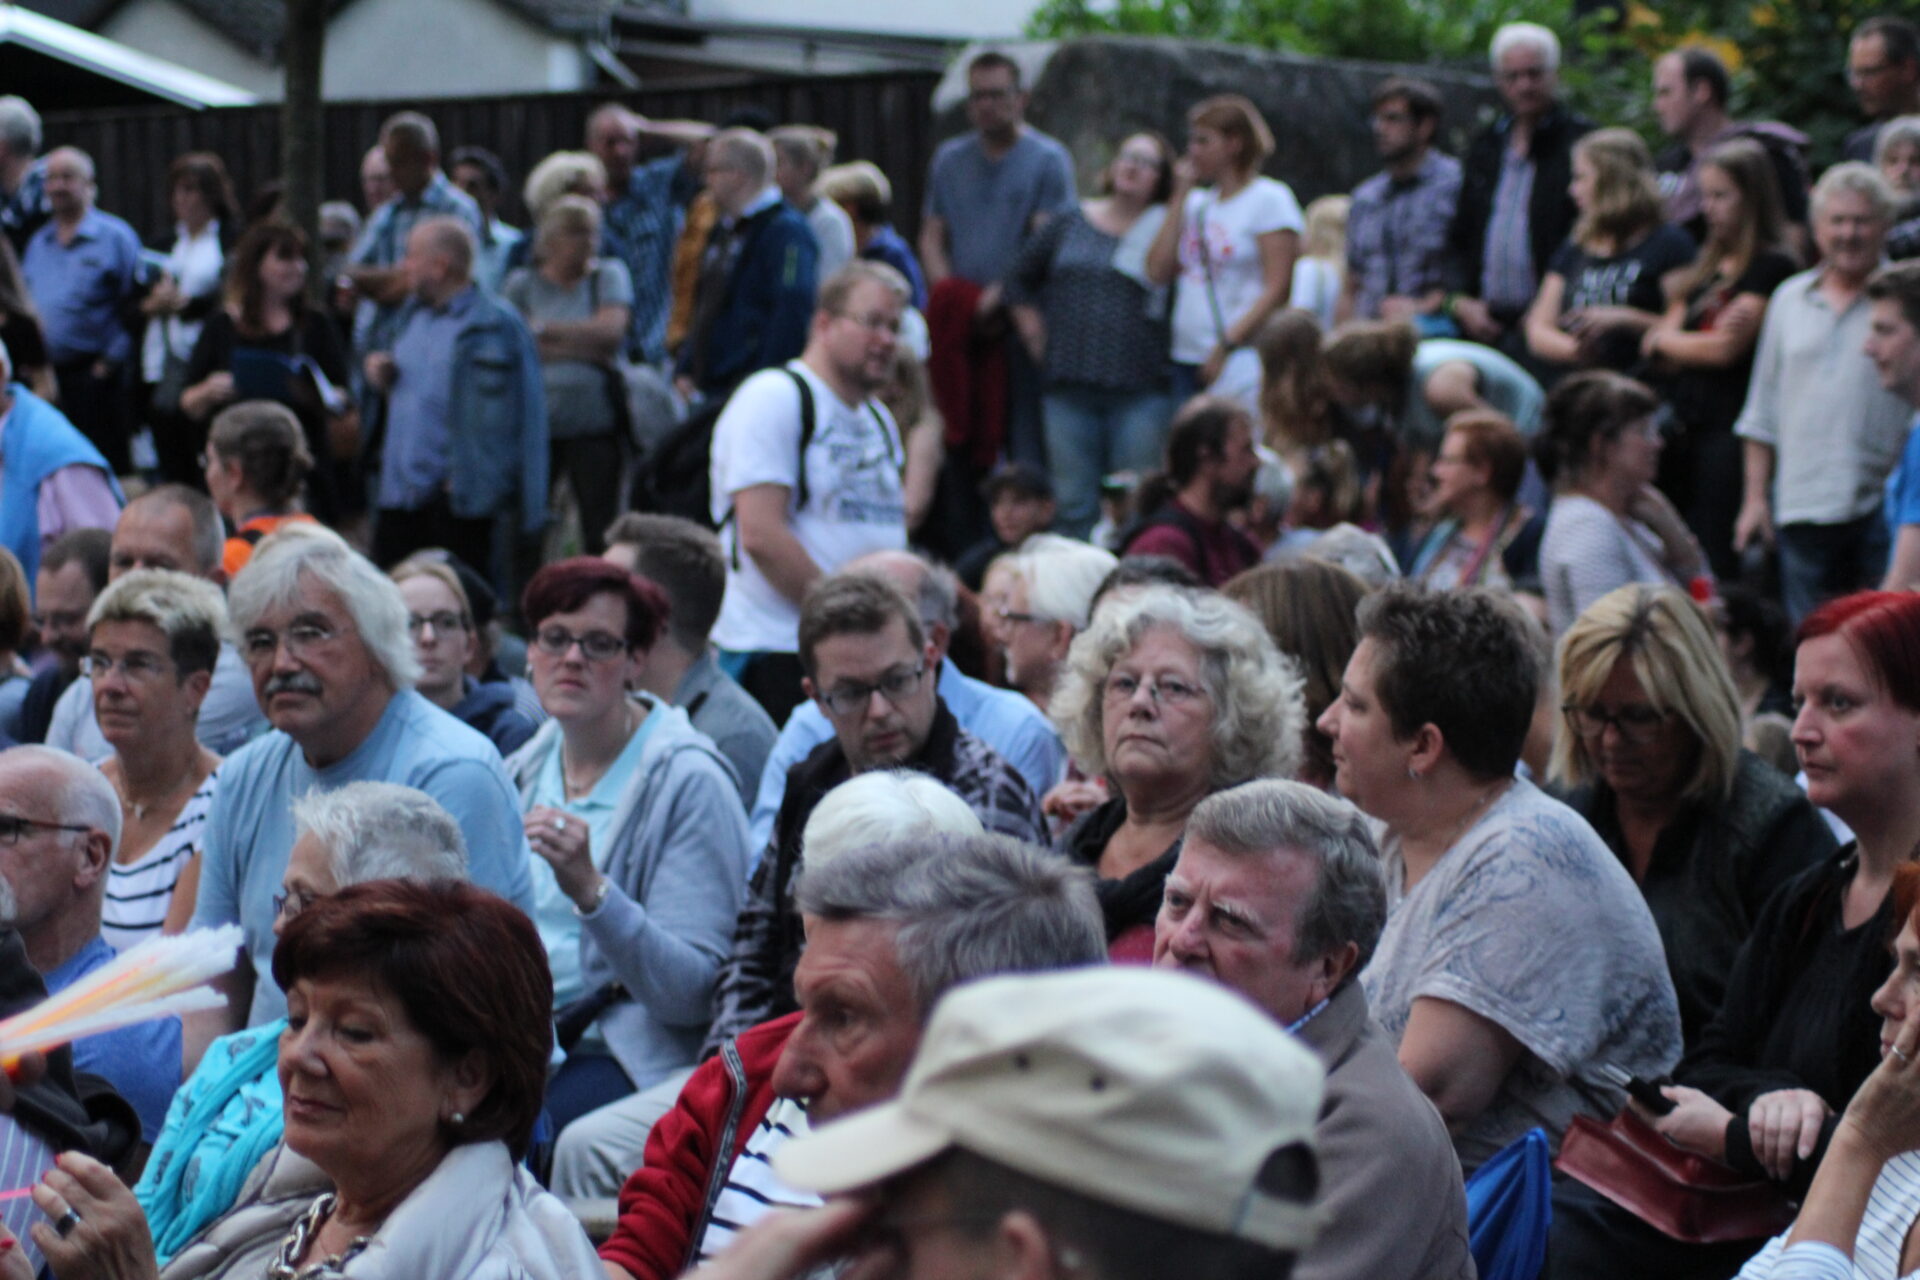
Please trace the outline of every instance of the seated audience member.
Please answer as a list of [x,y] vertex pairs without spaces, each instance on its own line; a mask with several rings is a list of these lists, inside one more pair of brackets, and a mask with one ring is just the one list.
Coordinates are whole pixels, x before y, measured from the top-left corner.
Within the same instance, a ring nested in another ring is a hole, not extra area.
[[1736,689],[1743,731],[1761,714],[1772,713],[1791,718],[1794,711],[1791,696],[1793,646],[1785,612],[1776,598],[1738,582],[1718,584],[1710,610],[1717,641]]
[[1322,534],[1334,528],[1365,518],[1366,495],[1359,464],[1353,446],[1343,439],[1329,439],[1326,443],[1294,452],[1290,462],[1294,469],[1294,483],[1285,517],[1286,527],[1264,551],[1263,560],[1268,563],[1281,563],[1306,553]]
[[546,1106],[556,1128],[694,1061],[705,1029],[715,975],[727,953],[749,870],[746,821],[731,767],[681,710],[642,691],[646,665],[667,619],[668,603],[653,583],[597,557],[578,557],[547,565],[529,582],[521,608],[532,635],[530,671],[550,720],[507,764],[522,801],[527,842],[538,859],[532,866],[533,910],[553,971],[556,1008],[579,1034],[548,1088]]
[[115,951],[123,951],[158,932],[181,932],[192,915],[200,868],[198,859],[218,781],[219,756],[195,739],[196,716],[207,691],[228,625],[225,601],[218,589],[202,579],[162,570],[137,570],[113,581],[90,609],[87,665],[98,724],[113,753],[98,766],[120,797],[124,821],[114,858],[108,868],[100,934]]
[[1019,840],[985,836],[899,839],[849,850],[801,874],[797,901],[805,919],[809,946],[794,977],[798,1011],[745,1032],[696,1070],[671,1110],[650,1133],[643,1163],[621,1191],[619,1225],[600,1251],[611,1275],[663,1280],[712,1255],[774,1207],[817,1203],[769,1170],[768,1158],[810,1130],[890,1098],[900,1086],[933,1005],[948,989],[992,975],[1097,964],[1103,952],[1098,911],[1084,874]]
[[1263,324],[1253,340],[1262,371],[1258,400],[1260,420],[1259,441],[1296,467],[1300,454],[1333,438],[1335,418],[1322,346],[1325,330],[1314,316],[1292,307],[1277,312]]
[[[1889,886],[1920,838],[1920,760],[1889,744],[1911,742],[1920,727],[1920,598],[1905,594],[1859,593],[1822,605],[1800,627],[1794,693],[1804,703],[1793,727],[1811,801],[1853,828],[1855,838],[1840,851],[1792,879],[1769,899],[1736,960],[1718,1012],[1677,1070],[1667,1096],[1680,1105],[1652,1122],[1669,1140],[1747,1173],[1781,1182],[1792,1198],[1802,1198],[1840,1122],[1840,1111],[1877,1063],[1882,1034],[1867,1001],[1887,976],[1887,941],[1897,920]],[[1646,1275],[1731,1274],[1758,1242],[1711,1252],[1676,1242],[1605,1201],[1580,1206],[1556,1204],[1553,1257],[1565,1257],[1567,1276],[1619,1275],[1623,1266]]]
[[[288,1026],[285,1017],[214,1040],[180,1091],[134,1191],[150,1227],[159,1263],[164,1264],[214,1218],[232,1208],[253,1166],[282,1139],[283,1099],[277,1068],[279,1043]],[[305,908],[348,887],[371,880],[451,881],[466,878],[466,846],[457,823],[437,802],[415,789],[382,782],[355,782],[329,792],[315,792],[294,801],[295,840],[279,895],[273,931],[277,939]]]
[[1304,554],[1344,569],[1360,579],[1371,589],[1402,579],[1398,562],[1392,549],[1382,536],[1365,530],[1350,522],[1343,522],[1321,532],[1305,549]]
[[1527,462],[1526,443],[1510,421],[1491,411],[1467,411],[1451,416],[1431,465],[1433,487],[1428,500],[1439,519],[1413,556],[1408,578],[1436,590],[1479,585],[1510,592],[1516,579],[1530,576],[1525,562],[1530,529],[1537,534],[1533,513],[1517,500]]
[[[1318,1054],[1327,1073],[1325,1099],[1314,1131],[1321,1179],[1315,1202],[1322,1219],[1320,1234],[1292,1272],[1296,1280],[1467,1280],[1475,1274],[1467,1242],[1466,1205],[1458,1160],[1441,1117],[1399,1064],[1392,1043],[1372,1018],[1357,974],[1366,967],[1387,915],[1386,891],[1368,821],[1350,805],[1295,782],[1263,780],[1215,794],[1194,810],[1156,922],[1154,964],[1206,976],[1242,994]],[[1401,1205],[1394,1215],[1379,1214],[1381,1203]]]
[[1352,322],[1326,335],[1324,351],[1334,401],[1349,410],[1372,409],[1385,416],[1382,425],[1405,447],[1430,448],[1441,440],[1446,419],[1465,409],[1490,409],[1506,416],[1524,436],[1531,437],[1539,427],[1545,396],[1538,382],[1517,363],[1492,348],[1475,342],[1440,338],[1421,339],[1411,324],[1396,322]]
[[1607,371],[1591,371],[1564,379],[1549,398],[1544,429],[1534,445],[1542,476],[1556,487],[1539,548],[1539,568],[1552,634],[1560,635],[1596,600],[1619,587],[1633,583],[1687,585],[1706,571],[1705,558],[1675,507],[1654,485],[1663,444],[1654,394],[1637,382]]
[[110,569],[111,534],[105,529],[76,529],[47,547],[34,581],[32,622],[41,646],[55,661],[31,680],[20,702],[18,739],[24,742],[44,742],[57,704],[79,676],[88,640],[86,619],[95,598],[107,584]]
[[32,603],[29,579],[12,552],[0,546],[0,749],[16,744],[21,709],[33,678],[21,656],[32,624]]
[[525,640],[505,630],[496,616],[499,602],[492,586],[475,569],[443,549],[428,549],[408,559],[417,561],[436,560],[446,564],[459,579],[470,608],[473,621],[474,648],[466,672],[485,685],[503,685],[512,692],[514,710],[537,726],[547,718],[532,684],[524,678],[528,648]]
[[1920,1097],[1912,1060],[1920,1050],[1920,869],[1910,864],[1897,868],[1891,892],[1900,929],[1893,944],[1894,970],[1872,996],[1869,1007],[1880,1019],[1879,1064],[1856,1091],[1835,1128],[1834,1138],[1791,1229],[1769,1242],[1739,1273],[1739,1280],[1787,1280],[1796,1275],[1812,1280],[1844,1280],[1865,1274],[1910,1275],[1920,1264],[1920,1238],[1912,1231],[1920,1212]]
[[1013,555],[1005,605],[997,610],[1007,683],[1045,712],[1074,639],[1089,626],[1093,594],[1119,562],[1111,553],[1083,542],[1051,534],[1036,534]]
[[656,697],[684,710],[695,728],[712,740],[736,775],[743,804],[752,802],[779,731],[764,709],[719,665],[708,636],[719,612],[726,582],[726,559],[717,536],[692,521],[669,515],[631,512],[621,516],[606,530],[604,559],[647,578],[662,590],[669,606],[665,627],[650,653],[641,687]]
[[419,788],[451,812],[466,836],[474,881],[524,908],[531,906],[529,855],[515,792],[490,741],[413,691],[418,669],[406,634],[407,608],[396,585],[330,531],[313,524],[288,525],[262,542],[230,592],[230,612],[259,702],[273,728],[228,758],[208,824],[194,926],[238,923],[244,928],[246,956],[230,980],[226,1019],[208,1018],[198,1029],[218,1034],[275,1019],[285,1012],[284,993],[270,981],[275,904],[294,839],[292,801],[358,781],[387,781]]
[[1664,453],[1660,484],[1677,501],[1721,577],[1736,576],[1732,529],[1739,514],[1743,448],[1732,430],[1752,377],[1756,347],[1772,295],[1797,270],[1772,162],[1761,143],[1737,138],[1710,151],[1698,167],[1707,237],[1692,265],[1678,275],[1664,316],[1644,336],[1640,350],[1650,363],[1649,382],[1663,395],[1681,429],[1673,449]]
[[1639,358],[1642,337],[1666,309],[1663,278],[1688,264],[1695,256],[1694,242],[1683,229],[1666,224],[1649,149],[1638,134],[1625,128],[1604,128],[1585,135],[1573,146],[1571,194],[1580,216],[1570,235],[1551,260],[1523,323],[1529,354],[1550,368],[1631,368]]
[[1684,1043],[1690,1049],[1720,1006],[1734,961],[1775,889],[1833,853],[1833,837],[1798,787],[1742,747],[1738,701],[1703,610],[1674,588],[1633,585],[1609,593],[1587,609],[1560,640],[1559,679],[1563,718],[1555,749],[1553,779],[1564,801],[1590,823],[1638,883],[1660,931],[1679,1004]]
[[962,727],[932,678],[940,658],[914,606],[893,582],[876,574],[848,570],[825,580],[810,592],[802,612],[800,639],[806,695],[820,707],[834,734],[788,770],[771,840],[765,846],[714,993],[714,1015],[706,1050],[760,1021],[792,1011],[792,974],[805,942],[793,904],[793,879],[800,869],[805,822],[825,794],[851,776],[877,769],[907,768],[928,774],[958,792],[990,832],[1043,844],[1045,828],[1036,792],[999,753]]
[[[279,1046],[285,1138],[262,1156],[239,1200],[173,1256],[165,1274],[171,1278],[354,1274],[358,1257],[396,1274],[478,1280],[507,1275],[537,1280],[575,1280],[596,1275],[592,1247],[574,1217],[520,1165],[541,1107],[541,1090],[551,1049],[550,990],[538,933],[512,904],[466,883],[378,880],[314,901],[286,922],[273,976],[288,991],[289,1018]],[[101,1165],[71,1156],[41,1184],[36,1195],[71,1215],[66,1236],[44,1227],[33,1232],[57,1274],[156,1274],[154,1247],[136,1198]]]
[[505,682],[482,682],[468,672],[477,643],[473,610],[462,579],[446,561],[416,556],[400,563],[390,572],[408,609],[408,629],[420,673],[414,688],[426,699],[486,736],[504,758],[520,748],[535,732],[537,725],[516,708],[514,687]]
[[[4,914],[25,943],[26,958],[54,994],[115,959],[115,950],[101,935],[102,906],[108,873],[121,841],[122,803],[98,769],[68,753],[43,746],[19,746],[0,754],[0,826],[4,826],[8,856],[0,862],[0,887],[5,890]],[[165,1017],[81,1038],[72,1043],[74,1069],[100,1076],[136,1109],[144,1141],[155,1139],[181,1077],[181,1025],[178,1017]]]
[[1608,1062],[1649,1080],[1669,1070],[1682,1048],[1678,1012],[1657,929],[1631,878],[1582,819],[1514,773],[1535,709],[1541,658],[1519,607],[1479,588],[1438,594],[1394,585],[1369,597],[1359,608],[1360,638],[1336,701],[1319,723],[1333,741],[1338,789],[1380,823],[1391,914],[1363,978],[1368,999],[1409,1074],[1442,1112],[1468,1174],[1530,1127],[1542,1127],[1555,1145],[1574,1114],[1612,1115],[1622,1095],[1593,1077]]
[[15,380],[12,359],[4,345],[0,345],[0,545],[14,554],[30,577],[38,572],[42,555],[63,533],[86,528],[112,529],[119,515],[123,495],[103,454],[60,410]]
[[883,172],[869,161],[854,161],[831,166],[821,173],[818,188],[821,194],[839,204],[851,219],[858,257],[894,267],[911,284],[911,306],[923,312],[927,306],[927,284],[916,253],[891,225],[892,186]]
[[258,542],[285,523],[313,520],[301,507],[305,478],[314,465],[299,422],[290,409],[271,401],[248,401],[230,406],[216,415],[208,431],[203,477],[214,503],[234,533],[226,539],[221,567],[229,582],[245,564]]
[[1095,609],[1090,627],[1074,642],[1048,711],[1073,757],[1087,776],[1107,779],[1115,794],[1077,819],[1056,842],[1061,853],[1096,871],[1111,952],[1116,959],[1145,961],[1150,953],[1152,923],[1191,812],[1208,794],[1257,778],[1292,776],[1300,763],[1305,720],[1301,676],[1249,611],[1213,593],[1148,586],[1114,596]]
[[1282,564],[1261,566],[1236,577],[1222,588],[1223,595],[1249,609],[1270,634],[1279,652],[1294,661],[1301,675],[1306,717],[1298,779],[1325,790],[1333,786],[1334,765],[1331,740],[1318,728],[1318,720],[1339,693],[1341,680],[1358,641],[1356,610],[1370,588],[1361,578],[1339,566],[1308,555]]
[[[817,868],[850,850],[904,841],[981,835],[984,830],[979,818],[953,790],[926,774],[900,769],[863,773],[833,788],[812,811],[802,835],[804,867]],[[560,1136],[553,1160],[552,1187],[561,1196],[611,1198],[617,1194],[630,1173],[641,1165],[651,1129],[675,1104],[695,1068],[689,1065],[572,1123]]]
[[1120,554],[1164,556],[1179,560],[1207,585],[1215,587],[1260,561],[1260,549],[1227,519],[1229,513],[1248,504],[1259,459],[1254,449],[1252,416],[1241,404],[1218,397],[1205,396],[1190,401],[1177,412],[1166,437],[1165,477],[1169,492],[1164,502],[1145,514],[1127,538]]
[[1057,510],[1053,480],[1046,470],[1030,463],[1009,461],[996,468],[981,487],[988,512],[991,534],[955,559],[953,569],[967,588],[978,593],[988,562],[1005,552],[1017,550],[1031,536],[1054,526]]
[[[848,563],[843,572],[872,574],[890,582],[916,604],[918,623],[931,652],[938,697],[962,731],[976,739],[1023,780],[1036,796],[1057,781],[1066,764],[1066,751],[1048,719],[1020,693],[988,685],[961,672],[949,655],[959,617],[958,587],[952,573],[910,552],[875,552]],[[776,817],[786,794],[789,771],[837,732],[836,721],[817,697],[800,703],[783,727],[763,773],[751,815],[754,849],[764,849],[773,837]]]

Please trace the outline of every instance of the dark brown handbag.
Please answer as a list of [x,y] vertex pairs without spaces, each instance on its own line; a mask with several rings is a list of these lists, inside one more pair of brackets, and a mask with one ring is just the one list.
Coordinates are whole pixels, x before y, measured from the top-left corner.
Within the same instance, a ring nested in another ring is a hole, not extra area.
[[1797,1211],[1778,1184],[1745,1175],[1724,1164],[1675,1146],[1627,1107],[1606,1125],[1587,1116],[1573,1117],[1553,1165],[1676,1240],[1701,1244],[1768,1238],[1790,1226]]

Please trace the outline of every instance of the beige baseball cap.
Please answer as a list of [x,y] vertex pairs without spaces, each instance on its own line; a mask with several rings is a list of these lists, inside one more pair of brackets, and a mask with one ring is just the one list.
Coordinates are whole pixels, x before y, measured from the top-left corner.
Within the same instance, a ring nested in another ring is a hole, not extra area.
[[773,1164],[780,1177],[795,1187],[829,1195],[868,1186],[957,1146],[1050,1184],[1179,1225],[1296,1252],[1313,1242],[1318,1219],[1308,1204],[1261,1190],[1260,1175],[1274,1152],[1313,1141],[1325,1080],[1318,1058],[1254,1006],[1222,986],[1178,972],[1137,967],[1104,967],[982,980],[953,990],[937,1005],[898,1098],[826,1125],[775,1150]]

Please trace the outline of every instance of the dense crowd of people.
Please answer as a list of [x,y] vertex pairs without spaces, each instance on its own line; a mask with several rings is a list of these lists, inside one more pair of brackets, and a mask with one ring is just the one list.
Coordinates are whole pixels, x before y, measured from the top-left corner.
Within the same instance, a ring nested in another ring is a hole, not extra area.
[[1659,57],[1648,89],[1666,148],[1568,109],[1552,31],[1511,23],[1489,51],[1501,109],[1458,158],[1438,150],[1446,100],[1418,78],[1387,78],[1371,97],[1380,172],[1304,207],[1273,168],[1270,124],[1238,93],[1194,104],[1181,149],[1151,130],[1115,136],[1084,199],[1069,150],[1027,122],[1019,64],[987,51],[966,66],[968,129],[931,155],[917,243],[894,230],[890,178],[809,123],[654,121],[611,103],[524,178],[525,229],[506,220],[513,178],[484,146],[443,147],[426,114],[395,113],[361,163],[361,199],[326,206],[318,255],[269,192],[241,207],[218,155],[183,154],[168,171],[174,229],[154,247],[95,204],[93,159],[43,142],[29,103],[0,100],[0,1013],[23,1009],[156,936],[233,925],[242,941],[217,1008],[96,1032],[50,1054],[0,1055],[0,1276],[631,1278],[880,1275],[1836,1280],[1920,1273],[1920,264],[1920,110],[1920,31],[1887,16],[1850,31],[1846,66],[1868,124],[1822,172],[1792,122],[1733,120],[1728,69],[1704,47]]

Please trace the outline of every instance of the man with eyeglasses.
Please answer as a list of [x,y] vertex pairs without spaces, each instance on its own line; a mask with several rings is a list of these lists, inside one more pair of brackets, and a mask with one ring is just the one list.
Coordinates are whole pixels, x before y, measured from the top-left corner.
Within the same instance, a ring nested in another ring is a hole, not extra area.
[[1516,353],[1525,351],[1518,323],[1532,300],[1550,258],[1570,233],[1578,213],[1569,193],[1572,147],[1593,125],[1558,102],[1559,39],[1550,29],[1532,23],[1510,23],[1497,30],[1490,47],[1496,87],[1507,109],[1476,137],[1466,154],[1457,209],[1447,241],[1447,287],[1452,291],[1442,310],[1451,315],[1463,336]]
[[287,526],[261,542],[231,588],[230,612],[258,699],[273,729],[226,760],[208,824],[194,923],[198,928],[238,922],[244,929],[246,957],[226,986],[230,1006],[190,1022],[189,1062],[212,1036],[281,1017],[285,998],[271,980],[273,906],[295,838],[293,804],[301,796],[368,780],[415,787],[440,803],[458,822],[467,840],[472,880],[528,910],[531,904],[530,859],[517,797],[496,750],[484,736],[433,705],[413,688],[419,669],[407,635],[408,608],[397,586],[332,532],[315,523]]
[[[100,934],[109,869],[120,844],[123,816],[120,797],[99,770],[68,752],[42,746],[22,746],[0,753],[0,924],[19,930],[29,963],[44,978],[49,993],[56,993],[116,958],[114,949]],[[180,1019],[169,1017],[83,1038],[73,1044],[74,1068],[105,1078],[138,1112],[143,1139],[151,1143],[157,1137],[182,1071]]]
[[823,285],[800,359],[754,374],[735,391],[715,424],[710,460],[711,518],[719,528],[728,563],[725,594],[711,634],[724,668],[780,723],[802,699],[798,637],[801,603],[812,584],[862,553],[906,545],[901,463],[905,454],[898,427],[875,395],[891,375],[899,328],[910,291],[905,279],[886,265],[856,259]]
[[810,592],[800,621],[799,640],[805,692],[830,722],[834,734],[789,769],[772,836],[749,888],[749,899],[736,927],[731,956],[722,968],[713,995],[713,1019],[703,1056],[749,1026],[794,1010],[793,975],[804,941],[792,896],[806,822],[825,793],[851,776],[877,769],[913,769],[936,778],[969,803],[987,830],[1039,844],[1049,843],[1036,792],[996,751],[960,726],[936,687],[939,655],[927,638],[917,608],[896,585],[876,574],[848,572],[825,580]]
[[1884,14],[1867,20],[1856,29],[1850,41],[1846,74],[1868,124],[1848,135],[1843,145],[1843,159],[1872,163],[1879,131],[1889,119],[1920,112],[1920,28],[1906,18]]
[[1462,173],[1460,161],[1434,148],[1442,113],[1439,92],[1425,81],[1395,76],[1381,83],[1373,94],[1371,124],[1375,148],[1385,168],[1355,187],[1348,222],[1346,275],[1338,307],[1338,319],[1410,320],[1427,332],[1439,333],[1444,322],[1432,321],[1444,301],[1443,253],[1460,192]]

